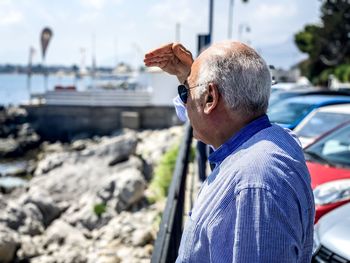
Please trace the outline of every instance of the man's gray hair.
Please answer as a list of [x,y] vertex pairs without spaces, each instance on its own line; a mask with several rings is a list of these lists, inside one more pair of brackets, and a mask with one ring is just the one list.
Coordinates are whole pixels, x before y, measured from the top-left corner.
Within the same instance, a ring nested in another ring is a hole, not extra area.
[[[229,108],[235,111],[239,111],[249,116],[261,113],[266,113],[271,89],[271,78],[269,69],[264,60],[251,48],[243,44],[235,42],[225,42],[211,52],[209,57],[202,61],[200,68],[198,83],[207,83],[212,82],[218,86],[219,91]],[[202,89],[197,89],[200,93],[204,92],[206,86],[203,86]]]

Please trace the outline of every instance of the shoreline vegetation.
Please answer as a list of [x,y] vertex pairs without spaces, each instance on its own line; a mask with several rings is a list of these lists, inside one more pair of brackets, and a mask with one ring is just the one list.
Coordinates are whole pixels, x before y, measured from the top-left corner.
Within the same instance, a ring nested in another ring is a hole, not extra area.
[[[0,109],[0,149],[1,159],[0,168],[1,178],[21,178],[25,183],[7,188],[1,186],[0,199],[0,262],[101,262],[149,262],[153,249],[153,244],[156,236],[165,199],[161,198],[150,202],[151,191],[149,186],[156,170],[165,169],[171,170],[176,160],[174,150],[179,143],[183,132],[183,127],[177,126],[168,129],[136,131],[128,130],[120,130],[109,136],[75,140],[69,143],[54,142],[56,143],[43,142],[26,120],[26,114],[23,109],[10,107]],[[15,163],[19,166],[14,168],[10,165]],[[163,168],[159,167],[162,159]]]

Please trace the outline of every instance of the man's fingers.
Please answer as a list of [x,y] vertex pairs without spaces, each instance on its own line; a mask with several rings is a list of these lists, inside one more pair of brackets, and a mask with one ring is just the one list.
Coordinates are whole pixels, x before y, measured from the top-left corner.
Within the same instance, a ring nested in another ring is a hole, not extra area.
[[169,54],[173,53],[172,49],[173,43],[169,43],[169,44],[164,45],[160,47],[150,51],[145,54],[146,59],[147,58],[149,57],[158,56],[164,54]]
[[168,59],[172,59],[174,56],[174,54],[172,53],[166,53],[168,54],[152,55],[145,56],[144,61],[160,60]]
[[168,57],[159,57],[145,58],[144,61],[146,63],[154,63],[166,61],[169,61],[174,60],[172,59],[176,57],[172,56],[172,58]]
[[164,62],[169,63],[169,61],[173,60],[174,56],[171,57],[173,58],[169,57],[159,57],[145,58],[144,61],[145,65],[148,66],[155,63],[162,63]]
[[145,63],[146,66],[151,67],[158,67],[163,69],[166,65],[167,65],[168,61],[156,61],[158,62],[153,62]]

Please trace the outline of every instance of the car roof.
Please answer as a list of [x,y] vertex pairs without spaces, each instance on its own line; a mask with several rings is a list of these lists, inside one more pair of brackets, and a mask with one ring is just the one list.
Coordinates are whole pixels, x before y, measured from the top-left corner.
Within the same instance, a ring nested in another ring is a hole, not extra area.
[[[275,89],[275,94],[296,94],[315,95],[319,94],[320,95],[332,95],[339,96],[343,95],[346,96],[350,96],[350,89],[349,91],[345,91],[331,90],[319,88],[317,87],[310,86],[306,87],[300,87],[292,89],[287,90],[281,89]],[[274,89],[273,87],[275,86],[271,87]]]
[[309,87],[309,85],[305,85],[299,84],[295,82],[279,82],[272,86],[274,87],[272,88],[284,90],[289,90],[297,88],[308,87]]
[[274,89],[276,94],[301,94],[311,92],[316,92],[321,90],[313,87],[301,88],[296,88],[285,90],[286,89],[281,89],[277,88],[277,90],[273,85],[272,89]]
[[298,96],[285,99],[284,102],[291,102],[300,103],[315,104],[330,103],[335,102],[333,103],[342,102],[349,102],[350,104],[350,96],[345,96],[325,95],[320,95],[318,94],[316,95]]
[[350,116],[350,103],[348,103],[344,104],[330,105],[322,107],[317,110],[319,112],[337,113],[349,114]]

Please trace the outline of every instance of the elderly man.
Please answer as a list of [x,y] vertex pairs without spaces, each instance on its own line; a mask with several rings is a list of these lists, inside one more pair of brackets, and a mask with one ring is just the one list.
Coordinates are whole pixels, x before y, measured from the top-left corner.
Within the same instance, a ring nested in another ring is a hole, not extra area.
[[177,262],[310,262],[312,252],[314,212],[313,194],[310,185],[310,178],[299,142],[289,131],[270,123],[266,113],[270,91],[271,81],[269,70],[262,58],[250,47],[238,42],[224,42],[212,46],[206,50],[194,61],[189,51],[179,44],[169,44],[147,53],[144,61],[147,66],[158,66],[168,73],[176,75],[182,84],[178,87],[179,97],[185,105],[189,119],[193,128],[194,137],[214,147],[215,151],[209,157],[209,162],[216,164],[215,168],[203,184],[195,204],[186,223],[180,246]]

